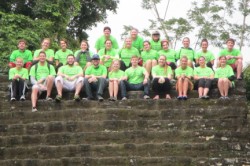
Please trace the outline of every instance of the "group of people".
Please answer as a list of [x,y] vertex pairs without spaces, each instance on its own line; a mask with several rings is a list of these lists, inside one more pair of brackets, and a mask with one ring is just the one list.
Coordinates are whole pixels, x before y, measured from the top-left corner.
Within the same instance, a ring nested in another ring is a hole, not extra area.
[[[107,85],[109,89],[110,101],[117,101],[119,90],[123,101],[127,99],[127,91],[134,90],[140,90],[144,91],[143,99],[150,99],[149,93],[151,86],[155,95],[152,99],[159,99],[161,94],[167,99],[171,99],[170,94],[174,80],[176,80],[175,86],[178,93],[177,100],[186,100],[188,97],[188,90],[192,90],[194,86],[198,88],[199,98],[204,99],[209,99],[208,93],[213,81],[216,80],[219,91],[222,99],[228,99],[228,89],[233,86],[234,79],[241,80],[242,64],[243,59],[240,50],[234,48],[235,41],[231,38],[226,41],[227,48],[223,49],[219,54],[217,68],[214,72],[215,55],[208,49],[208,41],[204,38],[201,43],[201,51],[195,52],[190,46],[190,40],[187,36],[182,41],[183,47],[177,51],[169,48],[169,40],[160,40],[160,34],[157,30],[152,33],[152,39],[149,41],[144,41],[142,37],[138,36],[138,30],[134,28],[131,31],[129,37],[125,39],[123,47],[119,49],[117,40],[112,36],[110,27],[104,27],[103,34],[95,43],[96,53],[90,51],[88,42],[84,40],[81,42],[80,47],[75,53],[67,48],[68,44],[66,39],[60,39],[60,49],[54,53],[54,50],[50,49],[50,39],[46,38],[42,41],[40,49],[34,51],[34,55],[26,47],[27,43],[23,39],[18,41],[18,49],[11,53],[9,65],[9,79],[11,82],[11,101],[20,100],[25,100],[25,93],[28,80],[32,85],[32,90],[31,99],[33,112],[37,111],[37,99],[42,92],[46,90],[46,100],[51,101],[51,92],[54,84],[57,90],[55,101],[59,102],[62,100],[63,90],[74,91],[74,101],[81,101],[80,94],[83,88],[87,96],[86,100],[96,100],[103,101],[103,92]],[[234,75],[234,70],[236,73],[236,78]]]

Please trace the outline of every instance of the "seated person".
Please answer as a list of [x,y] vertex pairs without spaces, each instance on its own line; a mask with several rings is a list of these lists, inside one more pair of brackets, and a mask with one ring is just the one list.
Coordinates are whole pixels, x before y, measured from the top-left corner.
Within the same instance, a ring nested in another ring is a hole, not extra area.
[[93,94],[92,91],[93,89],[97,90],[97,98],[99,101],[103,101],[103,92],[106,86],[107,68],[103,65],[100,64],[100,58],[98,54],[94,54],[91,59],[92,63],[92,65],[87,68],[85,72],[85,77],[84,82],[85,90],[87,95],[87,99],[90,100],[94,100]]
[[228,94],[229,88],[233,87],[232,86],[232,83],[235,77],[234,76],[233,69],[228,65],[227,64],[227,60],[226,56],[220,56],[219,59],[220,67],[216,69],[215,74],[215,78],[219,80],[218,81],[217,85],[221,96],[220,99],[229,99]]
[[166,56],[166,61],[168,65],[173,69],[171,70],[175,70],[177,68],[176,63],[176,51],[172,49],[169,49],[169,42],[166,40],[162,40],[161,45],[162,49],[159,51],[158,52],[159,55],[163,55]]
[[54,58],[54,50],[50,49],[49,50],[50,44],[50,40],[49,38],[45,38],[45,40],[44,38],[41,44],[41,49],[36,50],[34,53],[33,60],[33,64],[35,64],[39,61],[40,57],[39,59],[39,54],[41,51],[45,52],[46,56],[46,59],[48,63],[53,64]]
[[143,49],[143,40],[144,42],[143,38],[138,35],[138,29],[137,29],[133,27],[132,28],[130,31],[130,37],[132,41],[132,46],[136,48],[137,48],[137,49],[140,53]]
[[126,100],[126,90],[130,91],[132,90],[139,91],[137,90],[142,90],[144,91],[144,95],[143,98],[145,99],[149,99],[149,75],[144,67],[139,66],[138,63],[139,58],[136,56],[132,56],[131,60],[131,64],[132,66],[125,71],[125,77],[120,82],[122,90],[121,91],[122,100]]
[[11,101],[15,101],[20,98],[20,100],[24,101],[25,99],[25,94],[27,85],[27,81],[29,78],[28,74],[28,70],[25,68],[23,68],[23,59],[19,57],[17,58],[16,59],[16,67],[9,70],[9,79],[11,82],[10,88],[11,96]]
[[171,85],[170,80],[172,79],[172,75],[173,73],[171,68],[166,62],[166,57],[163,55],[161,55],[158,60],[158,65],[153,67],[152,69],[153,83],[152,88],[156,95],[155,96],[153,99],[159,99],[159,94],[164,92],[166,100],[167,99],[171,99],[170,95]]
[[208,93],[211,87],[213,78],[214,78],[214,74],[213,70],[209,67],[206,66],[206,64],[205,57],[202,56],[198,58],[199,66],[194,69],[194,76],[195,84],[199,85],[198,86],[198,91],[200,100],[201,99],[209,99]]
[[60,41],[60,46],[62,48],[58,50],[55,54],[56,72],[57,70],[58,72],[58,70],[61,66],[66,65],[67,61],[67,56],[74,53],[71,50],[67,49],[68,43],[66,39],[61,39]]
[[22,39],[18,41],[18,50],[14,50],[10,56],[10,60],[9,65],[10,68],[16,67],[16,63],[15,63],[17,58],[22,58],[23,60],[23,64],[25,68],[29,70],[32,64],[32,52],[30,50],[26,49],[26,44],[27,42],[23,39]]
[[[236,77],[238,80],[242,80],[241,74],[242,72],[243,63],[243,58],[239,49],[235,49],[234,47],[235,43],[235,40],[230,38],[230,39],[227,40],[226,45],[227,43],[227,48],[223,49],[219,54],[219,57],[224,56],[226,56],[227,60],[227,64],[231,66],[236,73]],[[219,65],[220,67],[220,64]]]
[[109,76],[109,93],[110,97],[109,100],[112,101],[116,101],[117,99],[118,92],[120,84],[121,79],[123,78],[125,73],[123,72],[125,71],[120,70],[120,61],[118,60],[114,60],[112,63],[111,69],[108,76]]
[[39,60],[38,63],[32,66],[30,72],[30,76],[31,82],[33,86],[32,87],[31,102],[32,100],[32,112],[34,112],[38,111],[36,107],[37,105],[37,103],[38,95],[45,91],[47,92],[47,95],[46,100],[48,101],[52,101],[52,98],[50,97],[52,88],[54,83],[54,78],[56,74],[54,67],[47,62],[46,59],[46,54],[44,51],[40,51],[39,55],[38,56]]
[[70,91],[75,91],[74,100],[76,101],[80,101],[80,97],[79,94],[83,85],[83,71],[81,67],[79,66],[75,66],[74,64],[75,58],[73,54],[71,54],[67,56],[67,64],[59,68],[56,79],[55,78],[55,83],[58,95],[56,96],[55,100],[58,102],[60,102],[62,97],[62,89],[64,89]]
[[177,92],[178,90],[178,95],[177,99],[180,100],[187,100],[187,95],[188,89],[192,90],[193,88],[193,84],[191,80],[193,76],[193,70],[192,68],[188,66],[188,58],[186,56],[182,56],[180,60],[180,65],[175,71],[175,76],[177,80],[176,86]]
[[159,31],[156,31],[152,32],[152,39],[150,41],[151,49],[155,50],[156,51],[160,51],[161,50],[161,46],[160,33]]

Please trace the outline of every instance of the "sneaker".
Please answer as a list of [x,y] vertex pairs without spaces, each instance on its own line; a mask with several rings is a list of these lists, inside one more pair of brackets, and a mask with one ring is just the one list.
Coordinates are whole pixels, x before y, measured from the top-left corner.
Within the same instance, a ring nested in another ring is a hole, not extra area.
[[55,99],[56,102],[61,102],[62,96],[58,95],[57,95]]
[[182,100],[183,98],[183,96],[177,96],[178,101],[179,100]]
[[228,100],[231,99],[227,96],[224,97],[225,100]]
[[189,98],[186,96],[182,96],[183,101],[184,100],[187,100]]
[[151,98],[147,95],[143,95],[145,96],[142,98],[146,99],[150,99]]
[[16,98],[13,97],[9,100],[13,102],[16,101]]
[[80,95],[75,95],[73,100],[79,102],[81,100],[79,96]]
[[207,96],[203,96],[205,100],[206,99],[209,99],[210,97],[206,95]]
[[226,98],[223,96],[222,96],[218,99],[223,100]]
[[81,99],[86,101],[89,100],[94,100],[94,98],[88,97],[87,98],[83,98]]
[[32,112],[37,112],[38,111],[36,107],[33,107],[32,110]]
[[117,97],[113,97],[113,101],[117,101]]
[[46,101],[52,101],[53,99],[49,96],[47,96],[46,99]]
[[124,98],[120,99],[124,101],[127,100],[127,97],[123,97]]
[[98,95],[97,97],[98,101],[102,102],[104,100],[102,96]]
[[199,99],[204,99],[204,96],[199,96]]
[[20,98],[21,101],[25,101],[26,99],[24,95],[23,94]]
[[111,97],[107,100],[111,101],[114,101],[114,97]]

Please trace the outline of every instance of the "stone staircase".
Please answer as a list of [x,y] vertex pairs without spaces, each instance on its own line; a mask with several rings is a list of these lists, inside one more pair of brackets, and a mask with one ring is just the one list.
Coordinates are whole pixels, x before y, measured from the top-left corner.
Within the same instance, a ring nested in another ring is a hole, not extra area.
[[250,131],[249,108],[244,93],[244,84],[240,81],[237,86],[231,93],[231,99],[226,101],[219,100],[215,97],[218,96],[216,88],[211,95],[213,99],[207,100],[200,100],[196,98],[198,92],[191,92],[191,97],[188,101],[166,100],[151,100],[133,99],[125,101],[110,102],[106,100],[104,102],[90,101],[82,101],[78,103],[71,100],[65,100],[60,103],[50,102],[39,100],[38,105],[38,112],[32,113],[30,101],[10,103],[7,98],[8,94],[6,90],[7,84],[7,76],[0,76],[0,96],[1,100],[0,111],[0,166],[73,166],[77,165],[92,166],[104,166],[108,165],[119,166],[133,166],[192,165],[238,165],[242,166],[250,165]]

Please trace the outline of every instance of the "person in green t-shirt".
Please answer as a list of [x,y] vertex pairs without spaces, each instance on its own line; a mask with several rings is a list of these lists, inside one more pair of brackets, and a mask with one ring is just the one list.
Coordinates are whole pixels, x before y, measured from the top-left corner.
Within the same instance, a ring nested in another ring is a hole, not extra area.
[[53,64],[54,62],[54,50],[50,49],[49,50],[50,44],[51,42],[49,38],[44,38],[41,44],[41,49],[36,50],[34,53],[33,60],[33,64],[36,64],[39,60],[39,53],[42,51],[46,53],[46,59],[48,63]]
[[211,87],[213,78],[214,78],[214,74],[213,70],[209,67],[206,66],[206,62],[205,57],[202,56],[198,58],[199,66],[194,69],[194,75],[195,85],[199,86],[198,87],[199,98],[202,99],[209,99],[208,93]]
[[131,67],[125,70],[125,76],[121,82],[120,80],[121,88],[122,88],[121,92],[122,100],[126,100],[127,99],[126,94],[126,90],[136,90],[134,91],[142,90],[144,91],[144,95],[143,98],[145,99],[149,99],[149,75],[144,67],[139,66],[138,64],[139,58],[136,56],[132,56],[131,59]]
[[130,32],[130,37],[132,41],[132,46],[138,49],[138,50],[140,54],[143,49],[143,41],[144,41],[142,37],[138,36],[138,29],[134,28],[132,28]]
[[98,54],[94,54],[91,59],[92,65],[87,68],[85,72],[85,76],[84,83],[85,89],[87,96],[87,100],[94,100],[93,94],[92,91],[93,90],[95,89],[97,92],[97,98],[99,101],[103,101],[103,92],[106,86],[107,82],[106,83],[107,72],[107,68],[103,65],[100,64],[100,58]]
[[63,38],[63,39],[60,40],[60,47],[62,48],[55,53],[55,57],[56,71],[58,71],[58,70],[61,66],[66,65],[67,61],[67,56],[71,54],[73,54],[73,52],[71,50],[67,49],[68,43],[68,41],[67,40]]
[[150,41],[151,47],[152,49],[157,51],[161,50],[161,46],[160,33],[159,31],[155,31],[153,32],[152,33],[152,39]]
[[22,101],[26,100],[25,95],[27,85],[28,75],[28,70],[25,68],[23,68],[23,59],[19,57],[17,58],[16,59],[16,67],[9,70],[9,79],[11,82],[10,86],[11,98],[10,100],[13,101],[17,101],[15,100],[19,99]]
[[162,40],[161,45],[162,49],[159,51],[158,52],[159,55],[163,55],[166,56],[166,61],[168,65],[173,69],[171,70],[175,70],[177,66],[176,65],[176,51],[172,49],[169,49],[169,42],[166,40]]
[[188,66],[192,67],[193,69],[193,65],[195,56],[195,51],[191,48],[190,47],[190,39],[188,37],[184,37],[186,38],[183,38],[182,42],[183,46],[178,52],[177,50],[176,58],[177,60],[181,59],[182,56],[186,56],[188,59]]
[[109,78],[109,93],[110,97],[109,100],[112,101],[116,101],[117,99],[118,92],[119,90],[120,82],[123,78],[125,75],[124,71],[120,70],[120,61],[118,60],[114,60],[112,63],[111,69],[108,76]]
[[143,65],[146,69],[149,74],[151,73],[151,71],[152,67],[153,67],[157,65],[157,61],[159,54],[158,56],[158,52],[152,49],[151,48],[150,42],[148,41],[144,41],[143,44],[144,48],[141,54],[141,58],[143,61]]
[[232,67],[229,65],[227,65],[227,60],[226,56],[220,56],[219,59],[220,67],[216,69],[215,74],[215,78],[219,80],[218,81],[217,85],[221,96],[220,99],[229,99],[228,94],[229,88],[231,88],[233,84],[234,77],[234,73]]
[[81,67],[79,66],[74,65],[75,58],[73,54],[71,54],[67,56],[67,64],[59,68],[56,79],[55,78],[55,83],[58,95],[56,96],[55,100],[58,102],[60,102],[62,98],[62,90],[64,89],[68,91],[75,91],[74,98],[75,101],[80,101],[80,97],[79,94],[83,85],[83,79],[84,81],[83,75],[83,71]]
[[111,32],[111,28],[109,27],[104,27],[103,31],[104,35],[103,35],[99,38],[98,39],[95,44],[96,52],[99,52],[100,49],[105,48],[105,42],[108,38],[109,39],[111,40],[113,45],[112,44],[112,48],[117,49],[119,48],[118,42],[117,42],[116,38],[114,38],[111,34],[110,36]]
[[112,41],[109,39],[108,38],[105,42],[105,48],[103,48],[100,50],[99,50],[98,54],[100,57],[100,61],[101,59],[100,63],[107,67],[108,68],[109,68],[113,60],[118,59],[119,59],[119,57],[118,53],[116,49],[112,48]]
[[163,55],[161,55],[158,60],[158,65],[153,67],[152,70],[153,81],[152,82],[152,88],[156,95],[155,96],[153,99],[159,99],[159,94],[162,93],[164,94],[166,99],[171,99],[170,95],[171,85],[170,80],[172,79],[172,75],[173,73],[171,68],[166,62],[166,57]]
[[41,94],[41,92],[45,91],[47,92],[46,96],[46,100],[48,101],[52,101],[52,98],[50,97],[52,88],[54,83],[54,80],[56,73],[53,65],[49,64],[46,60],[46,53],[43,51],[41,51],[38,56],[39,60],[38,63],[37,63],[31,67],[30,72],[30,79],[33,86],[32,87],[31,102],[32,100],[32,112],[36,112],[37,110],[36,106],[37,104],[38,94]]
[[78,65],[83,68],[83,73],[85,72],[86,68],[90,66],[91,64],[91,56],[94,54],[90,51],[89,50],[89,45],[87,41],[86,40],[82,40],[81,43],[80,47],[81,49],[76,51],[74,54],[75,58],[75,63],[73,64]]
[[[241,77],[243,65],[243,58],[239,49],[235,49],[234,47],[235,43],[235,40],[230,38],[226,41],[227,46],[228,47],[220,51],[219,56],[219,57],[224,56],[226,56],[227,60],[227,64],[231,66],[236,73],[236,77],[238,80],[242,80],[242,75]],[[220,64],[217,65],[220,66]]]
[[32,56],[32,52],[30,50],[26,49],[26,44],[27,44],[26,40],[22,39],[21,38],[18,42],[18,50],[14,50],[10,56],[10,61],[8,65],[11,69],[12,68],[16,67],[16,63],[15,63],[17,58],[22,58],[23,60],[23,66],[27,69],[29,70],[32,65],[32,61],[33,57]]
[[182,56],[180,60],[180,65],[175,71],[175,76],[177,80],[176,86],[177,92],[178,90],[178,95],[177,99],[180,100],[187,100],[187,95],[188,89],[192,90],[193,88],[193,84],[191,80],[193,76],[193,70],[192,68],[188,66],[188,58],[186,56]]
[[124,46],[123,48],[119,50],[118,55],[119,53],[119,57],[121,60],[121,70],[125,71],[130,65],[130,61],[132,56],[137,56],[139,57],[140,55],[138,50],[134,47],[132,47],[132,42],[131,38],[126,38],[125,41]]

